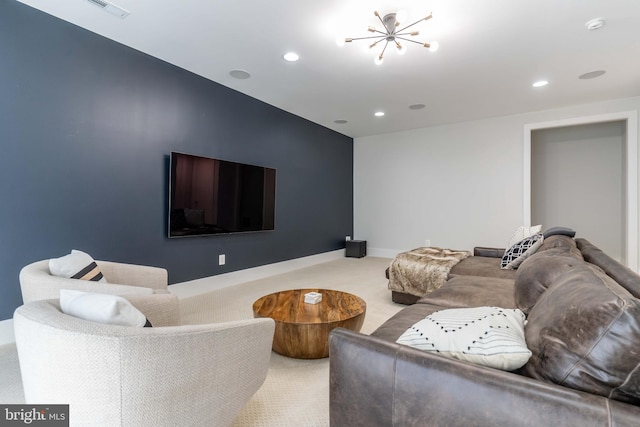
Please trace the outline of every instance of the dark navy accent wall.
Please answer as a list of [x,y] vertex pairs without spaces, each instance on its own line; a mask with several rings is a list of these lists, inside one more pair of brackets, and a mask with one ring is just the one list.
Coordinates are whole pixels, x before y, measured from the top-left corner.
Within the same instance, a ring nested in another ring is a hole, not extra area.
[[[168,270],[171,283],[189,280],[344,248],[344,235],[352,235],[353,211],[353,140],[340,134],[14,1],[1,1],[0,10],[0,319],[10,318],[15,308],[22,303],[18,278],[19,269],[33,261],[61,256],[75,248],[89,252],[96,259],[160,266]],[[175,239],[167,239],[168,157],[171,150],[277,168],[276,231]],[[226,266],[218,266],[218,254],[226,254]]]

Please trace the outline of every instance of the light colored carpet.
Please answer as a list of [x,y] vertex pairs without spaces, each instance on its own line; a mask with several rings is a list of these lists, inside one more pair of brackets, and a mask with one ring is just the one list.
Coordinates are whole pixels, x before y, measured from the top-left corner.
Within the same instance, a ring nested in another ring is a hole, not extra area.
[[[336,289],[356,294],[367,302],[367,311],[361,333],[370,333],[403,307],[392,302],[383,271],[389,266],[390,259],[366,257],[362,258],[345,258],[250,282],[217,290],[197,296],[181,299],[182,323],[189,324],[216,322],[252,318],[252,303],[263,295],[285,289],[306,288]],[[272,353],[269,372],[265,383],[240,413],[233,425],[255,427],[266,426],[329,426],[329,359],[311,360],[292,359]],[[23,403],[23,396],[15,345],[0,346],[0,403]]]

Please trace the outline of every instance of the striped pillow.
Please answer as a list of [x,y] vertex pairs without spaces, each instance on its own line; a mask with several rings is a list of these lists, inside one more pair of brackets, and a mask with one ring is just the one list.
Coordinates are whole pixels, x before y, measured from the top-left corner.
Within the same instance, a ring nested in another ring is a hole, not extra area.
[[94,260],[91,256],[84,252],[76,250],[72,250],[70,254],[62,257],[49,260],[49,270],[52,275],[69,278],[107,283],[107,281]]

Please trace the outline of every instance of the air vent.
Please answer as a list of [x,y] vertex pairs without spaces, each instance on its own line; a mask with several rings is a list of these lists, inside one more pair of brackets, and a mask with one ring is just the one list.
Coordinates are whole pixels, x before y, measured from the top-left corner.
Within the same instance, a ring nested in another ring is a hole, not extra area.
[[101,8],[105,11],[113,15],[122,19],[126,18],[130,13],[130,12],[114,4],[104,0],[87,0],[88,2],[97,6]]

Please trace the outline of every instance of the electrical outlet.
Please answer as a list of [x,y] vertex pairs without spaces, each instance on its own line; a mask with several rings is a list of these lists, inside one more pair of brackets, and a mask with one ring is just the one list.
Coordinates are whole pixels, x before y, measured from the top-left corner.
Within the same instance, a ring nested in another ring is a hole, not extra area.
[[225,265],[226,261],[226,257],[225,254],[220,254],[219,257],[219,265]]
[[351,240],[351,236],[347,235],[345,239],[346,241],[350,241]]
[[431,245],[431,243],[429,239],[428,239],[426,240],[425,241],[425,247],[430,247]]

